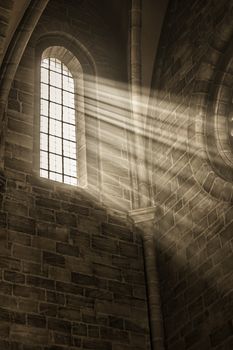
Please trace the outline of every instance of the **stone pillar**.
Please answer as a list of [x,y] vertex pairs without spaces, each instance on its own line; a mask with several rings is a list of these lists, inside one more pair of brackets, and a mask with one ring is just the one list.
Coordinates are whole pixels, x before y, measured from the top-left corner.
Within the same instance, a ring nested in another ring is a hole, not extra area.
[[161,302],[160,296],[159,279],[157,268],[156,249],[156,244],[154,236],[154,222],[155,208],[153,207],[149,207],[151,208],[139,209],[129,212],[129,217],[136,227],[138,227],[141,232],[142,236],[144,253],[144,257],[146,274],[147,290],[149,309],[150,332],[151,334],[151,346],[153,350],[164,350],[164,337],[163,320]]
[[137,188],[133,188],[136,199],[133,204],[133,208],[144,207],[149,206],[150,204],[148,181],[148,175],[145,163],[145,134],[144,136],[145,123],[143,114],[141,94],[142,76],[141,47],[141,38],[142,16],[142,0],[132,0],[131,7],[130,24],[130,78],[132,102],[132,111],[134,131],[134,157],[132,157],[136,163],[133,170],[136,171],[137,184]]

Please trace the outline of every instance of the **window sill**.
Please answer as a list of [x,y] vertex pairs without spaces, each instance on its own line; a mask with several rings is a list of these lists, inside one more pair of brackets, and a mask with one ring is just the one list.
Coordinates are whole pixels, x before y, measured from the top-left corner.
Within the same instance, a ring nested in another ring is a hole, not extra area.
[[67,191],[75,192],[79,193],[88,192],[88,185],[83,186],[77,185],[72,185],[49,179],[42,177],[36,172],[35,172],[31,174],[33,175],[28,175],[27,180],[31,185],[37,187],[41,187],[48,190],[56,191],[56,189],[61,189]]

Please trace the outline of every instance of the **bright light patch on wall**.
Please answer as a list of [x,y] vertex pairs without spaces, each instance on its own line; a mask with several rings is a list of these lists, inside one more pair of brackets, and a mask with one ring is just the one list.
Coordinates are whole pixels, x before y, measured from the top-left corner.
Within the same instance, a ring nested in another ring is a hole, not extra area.
[[74,81],[70,72],[66,66],[62,62],[52,57],[41,60],[41,87],[40,110],[40,175],[46,178],[72,185],[77,185],[77,158],[76,135],[75,110],[74,89]]

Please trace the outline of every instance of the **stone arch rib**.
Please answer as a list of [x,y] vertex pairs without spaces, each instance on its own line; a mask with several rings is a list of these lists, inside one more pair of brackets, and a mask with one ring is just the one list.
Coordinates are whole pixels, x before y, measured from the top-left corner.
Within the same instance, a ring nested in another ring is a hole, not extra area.
[[0,133],[1,139],[0,143],[1,147],[0,162],[0,168],[4,167],[3,166],[3,149],[5,129],[4,124],[4,114],[9,92],[20,61],[30,38],[35,27],[39,19],[47,5],[49,0],[34,0],[36,1],[31,1],[23,17],[14,34],[10,44],[3,60],[0,72]]

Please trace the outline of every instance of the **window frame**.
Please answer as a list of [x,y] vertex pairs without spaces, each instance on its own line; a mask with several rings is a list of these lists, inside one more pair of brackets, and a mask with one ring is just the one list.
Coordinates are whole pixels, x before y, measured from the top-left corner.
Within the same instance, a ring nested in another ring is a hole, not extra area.
[[[45,55],[46,49],[41,58],[40,73],[41,80],[40,83],[40,176],[51,180],[51,176],[58,177],[53,180],[72,185],[78,185],[79,178],[78,169],[78,132],[79,134],[78,126],[79,102],[75,95],[81,91],[76,91],[78,87],[75,87],[75,80],[67,66],[53,54],[49,54]],[[57,60],[58,65],[61,65],[61,69],[59,75],[61,82],[61,86],[57,88],[61,98],[59,102],[53,102],[60,106],[61,112],[61,117],[60,121],[56,118],[54,119],[50,112],[52,100],[50,94],[50,86],[56,89],[56,82],[51,79],[53,69],[50,64]],[[64,98],[65,90],[62,82],[65,76],[64,69],[67,70],[67,77],[71,78],[72,89],[71,93],[74,100],[71,106],[67,106],[72,109],[74,113],[74,120],[69,123],[66,119],[64,122]],[[68,141],[69,145],[71,141],[75,150],[72,158],[70,153],[67,158],[64,153],[64,149],[65,139],[64,130],[65,124],[70,130],[74,127],[75,132],[73,140]],[[61,160],[61,167],[60,171],[53,170],[50,165],[50,160],[53,153],[56,158],[56,153]],[[51,135],[58,139],[61,146],[61,151],[58,155],[56,151],[52,152],[52,144],[50,144]],[[69,159],[75,163],[75,173],[67,174],[67,167],[65,166],[66,158]],[[57,120],[61,127],[61,134],[51,133],[50,126],[53,119],[55,124]],[[41,146],[41,137],[44,135],[46,141],[47,149],[43,149]],[[45,154],[47,159],[45,168],[43,169],[42,163],[43,153]],[[47,131],[42,129],[41,120],[43,117],[46,121],[45,127]],[[45,92],[48,88],[47,96],[42,96],[43,86],[46,87]],[[44,116],[41,110],[41,108],[43,104],[47,107]],[[45,74],[45,80],[42,80],[43,70]],[[44,66],[46,59],[48,66]],[[68,182],[68,178],[70,178],[70,183]],[[44,173],[44,176],[41,174]]]
[[[94,59],[87,47],[82,44],[78,39],[63,32],[51,32],[38,37],[34,47],[35,49],[34,64],[35,68],[34,83],[34,120],[33,125],[34,129],[33,146],[33,176],[40,182],[51,184],[51,189],[53,185],[53,180],[40,177],[39,170],[39,132],[40,98],[40,63],[43,51],[52,46],[59,46],[63,48],[64,52],[64,56],[67,51],[71,53],[70,62],[72,65],[72,59],[77,59],[83,71],[83,99],[84,113],[82,117],[85,121],[81,124],[85,134],[85,143],[77,141],[81,147],[79,151],[83,153],[85,161],[79,163],[79,169],[82,173],[79,184],[76,188],[84,188],[98,198],[100,197],[102,182],[101,174],[100,141],[100,125],[98,99],[98,78],[99,73]],[[73,188],[75,187],[59,182],[54,182],[55,186]],[[65,60],[65,63],[74,76],[77,67],[74,67],[74,71]],[[65,58],[69,61],[69,56]]]
[[[47,57],[52,57],[59,59],[69,70],[73,77],[74,82],[75,100],[76,140],[77,179],[77,187],[87,187],[88,183],[87,175],[86,146],[86,136],[84,90],[84,74],[81,63],[73,53],[63,45],[63,41],[48,42],[48,40],[37,46],[36,58],[35,81],[35,109],[33,151],[33,167],[35,175],[46,181],[55,181],[45,177],[40,176],[40,99],[41,77],[40,79],[41,71],[41,59]],[[56,181],[56,183],[58,184],[72,186],[63,182]]]

